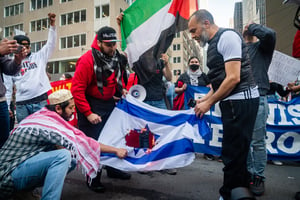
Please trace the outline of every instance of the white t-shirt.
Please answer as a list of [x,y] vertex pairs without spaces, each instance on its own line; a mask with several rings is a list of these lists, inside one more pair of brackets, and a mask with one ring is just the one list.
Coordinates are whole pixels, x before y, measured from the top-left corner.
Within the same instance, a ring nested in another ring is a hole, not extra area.
[[242,41],[240,37],[236,32],[230,30],[226,30],[228,31],[223,32],[221,36],[217,45],[217,49],[219,53],[223,56],[224,62],[226,62],[233,59],[241,59],[242,57]]

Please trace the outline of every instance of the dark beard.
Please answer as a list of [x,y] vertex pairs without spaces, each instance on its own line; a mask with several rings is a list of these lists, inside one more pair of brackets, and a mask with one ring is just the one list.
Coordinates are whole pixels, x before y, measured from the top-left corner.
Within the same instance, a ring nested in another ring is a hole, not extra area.
[[69,121],[71,119],[72,115],[70,116],[69,117],[65,111],[64,109],[61,115],[61,116],[64,120]]
[[99,47],[101,52],[107,57],[110,58],[114,57],[112,56],[111,56],[105,53],[104,48],[103,50],[102,43]]

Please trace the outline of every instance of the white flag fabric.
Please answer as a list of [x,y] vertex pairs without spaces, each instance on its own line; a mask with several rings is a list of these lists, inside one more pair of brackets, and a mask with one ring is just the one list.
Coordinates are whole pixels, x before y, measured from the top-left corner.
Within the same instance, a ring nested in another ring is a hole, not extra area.
[[[128,149],[128,156],[124,159],[120,159],[112,154],[102,153],[100,158],[101,164],[111,166],[126,171],[149,171],[183,167],[189,165],[195,159],[193,143],[203,143],[203,137],[208,134],[210,130],[205,120],[197,118],[193,110],[173,111],[156,108],[142,102],[127,94],[126,98],[122,99],[117,105],[110,116],[101,133],[98,141],[104,144]],[[128,136],[129,131],[138,131],[142,129],[146,129],[152,133],[154,137],[154,146],[151,148],[145,148],[133,146],[129,146]]]

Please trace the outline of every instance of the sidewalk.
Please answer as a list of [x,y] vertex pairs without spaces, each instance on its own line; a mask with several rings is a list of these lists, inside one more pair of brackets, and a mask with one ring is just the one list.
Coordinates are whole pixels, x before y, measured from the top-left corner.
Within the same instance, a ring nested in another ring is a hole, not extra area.
[[[102,175],[102,182],[108,190],[104,193],[96,193],[90,190],[86,186],[85,179],[79,168],[68,175],[66,179],[62,196],[62,200],[97,200],[101,199],[124,200],[156,200],[160,199],[165,200],[218,200],[219,196],[218,191],[222,183],[222,170],[223,164],[216,161],[208,161],[198,156],[192,164],[186,167],[178,169],[177,175],[173,175],[163,174],[159,172],[154,172],[144,175],[132,171],[132,178],[128,181],[107,178],[105,169]],[[294,200],[295,193],[300,190],[300,163],[292,162],[288,162],[281,166],[277,166],[270,164],[267,165],[266,172],[267,181],[266,182],[266,191],[264,196],[256,198],[259,200]]]

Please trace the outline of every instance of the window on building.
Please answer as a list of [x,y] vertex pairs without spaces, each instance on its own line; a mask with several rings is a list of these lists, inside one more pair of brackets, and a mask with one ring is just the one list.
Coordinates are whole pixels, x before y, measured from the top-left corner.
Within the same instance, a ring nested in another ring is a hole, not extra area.
[[9,13],[10,11],[10,16],[14,16],[14,6],[10,6]]
[[181,57],[173,57],[173,63],[181,63]]
[[61,0],[61,4],[62,3],[68,2],[73,0]]
[[9,16],[9,7],[5,7],[4,13],[5,11],[5,17]]
[[49,62],[47,67],[47,71],[48,73],[53,74],[59,73],[59,61],[54,61],[56,62]]
[[68,38],[67,36],[67,48],[72,48],[73,46],[73,36],[69,36]]
[[42,7],[42,0],[37,0],[37,9],[41,9]]
[[181,63],[181,57],[177,57],[177,63]]
[[31,50],[32,52],[36,52],[40,50],[46,43],[47,41],[46,40],[44,41],[35,42],[31,43],[30,47],[31,45]]
[[80,36],[79,35],[75,35],[77,36],[74,36],[74,47],[78,47],[80,43],[80,38],[79,40]]
[[81,22],[86,21],[86,10],[82,10],[81,13]]
[[15,15],[18,15],[19,13],[19,6],[15,5],[14,8],[15,6]]
[[80,39],[81,42],[81,46],[85,46],[86,44],[86,34],[82,34],[81,37],[81,41]]
[[61,38],[61,43],[60,41],[61,45],[61,49],[65,49],[66,47],[66,38]]
[[181,46],[180,48],[180,44],[173,44],[173,50],[176,51],[176,50],[180,50]]
[[176,63],[177,60],[176,57],[173,57],[173,63]]
[[82,34],[80,35],[76,35],[72,36],[64,37],[60,39],[60,48],[63,49],[77,47],[81,46],[85,46],[86,44],[86,34]]
[[96,19],[100,18],[100,6],[96,6],[98,7],[95,7],[95,17]]
[[37,31],[41,31],[41,20],[40,20],[35,21],[37,22]]
[[31,32],[35,32],[36,30],[36,23],[37,22],[33,21],[31,23]]
[[35,51],[39,51],[41,48],[41,43],[36,43],[34,49],[35,47]]
[[70,62],[69,60],[67,61],[62,61],[61,64],[62,67],[60,67],[64,69],[61,69],[65,72],[74,72],[75,70],[75,66],[74,62]]
[[179,69],[175,70],[173,70],[173,74],[174,76],[179,75],[181,74],[181,70]]
[[71,12],[73,13],[62,14],[61,17],[61,26],[68,25],[66,24],[70,25],[71,24],[78,23],[86,21],[86,10],[80,10],[82,11]]
[[46,18],[44,19],[42,19],[42,30],[44,30],[48,28],[48,19]]
[[76,12],[74,12],[74,21],[75,23],[79,23],[80,21],[80,12],[78,11]]
[[73,13],[68,13],[67,16],[67,23],[69,24],[73,24]]
[[67,25],[66,24],[66,15],[61,15],[61,26]]
[[24,7],[24,3],[19,3],[17,4],[11,5],[4,8],[4,17],[13,16],[19,15],[23,13],[24,12],[23,7]]
[[31,0],[31,10],[34,10],[44,8],[50,6],[54,5],[53,4],[53,0]]
[[105,5],[102,5],[102,17],[104,18],[105,17],[109,17],[109,4]]
[[50,24],[49,23],[48,18],[42,18],[44,19],[35,20],[37,21],[32,21],[30,22],[31,26],[30,28],[32,29],[30,31],[32,32],[45,30],[45,29],[49,28]]
[[48,3],[48,1],[47,0],[43,0],[43,7],[47,7]]
[[102,5],[101,7],[99,6],[95,7],[95,18],[98,19],[101,17],[102,18],[109,17],[109,4],[105,4],[107,5]]
[[18,25],[9,26],[4,28],[4,37],[8,37],[13,36],[15,28],[16,29],[23,31],[23,24],[16,24]]

